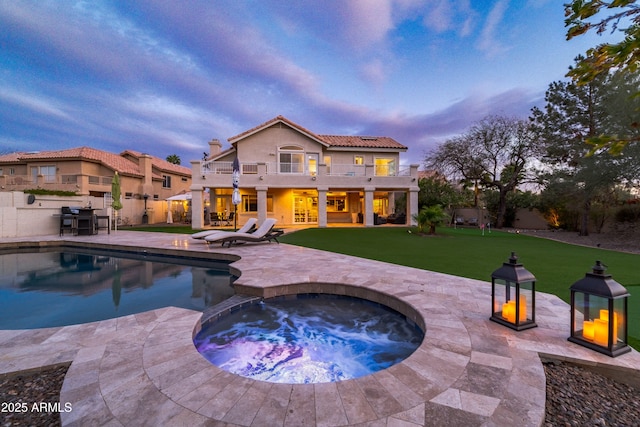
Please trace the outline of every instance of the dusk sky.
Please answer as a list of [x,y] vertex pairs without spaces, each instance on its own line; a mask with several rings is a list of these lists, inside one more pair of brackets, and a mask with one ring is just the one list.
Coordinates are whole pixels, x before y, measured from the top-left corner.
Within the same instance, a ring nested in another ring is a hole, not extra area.
[[491,113],[526,118],[534,105],[543,106],[544,92],[552,81],[562,80],[576,56],[607,39],[589,34],[566,42],[563,5],[561,0],[334,0],[310,1],[299,0],[107,1],[13,1],[0,1],[0,152],[52,150],[88,146],[118,153],[128,148],[158,156],[179,155],[184,166],[202,157],[211,138],[217,138],[228,148],[227,139],[281,114],[317,134],[390,136],[410,148],[402,157],[402,163],[421,163],[426,150],[447,138],[465,131],[471,124]]

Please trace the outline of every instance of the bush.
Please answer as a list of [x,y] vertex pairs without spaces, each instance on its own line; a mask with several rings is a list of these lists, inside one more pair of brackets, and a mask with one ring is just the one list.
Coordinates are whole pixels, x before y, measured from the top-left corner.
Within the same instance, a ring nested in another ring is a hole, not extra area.
[[23,191],[25,194],[44,195],[48,195],[59,196],[64,197],[75,196],[77,195],[75,191],[50,190],[42,189],[26,189]]
[[624,206],[617,211],[615,215],[615,221],[620,223],[625,222],[636,222],[640,220],[640,206]]

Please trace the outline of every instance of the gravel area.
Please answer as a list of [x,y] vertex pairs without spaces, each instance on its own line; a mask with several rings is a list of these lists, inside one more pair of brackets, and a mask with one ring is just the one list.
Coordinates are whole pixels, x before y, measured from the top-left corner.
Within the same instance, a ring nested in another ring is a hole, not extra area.
[[618,251],[640,254],[640,232],[632,232],[630,231],[624,232],[592,233],[587,236],[581,236],[576,232],[572,232],[559,230],[555,231],[549,230],[517,230],[521,233],[548,239],[561,241],[567,243]]
[[573,364],[559,362],[544,364],[546,376],[546,405],[545,426],[578,426],[582,427],[601,426],[640,426],[640,389],[632,387],[610,379],[599,374]]
[[[60,392],[69,364],[44,368],[38,371],[0,375],[0,421],[0,427],[19,426],[43,426],[52,427],[61,425],[60,412],[52,412],[45,406],[60,405]],[[49,405],[40,405],[44,403]]]

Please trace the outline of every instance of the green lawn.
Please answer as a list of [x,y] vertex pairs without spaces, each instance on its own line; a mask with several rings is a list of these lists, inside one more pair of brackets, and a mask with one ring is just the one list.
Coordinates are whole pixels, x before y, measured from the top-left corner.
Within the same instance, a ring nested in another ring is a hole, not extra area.
[[415,233],[415,228],[377,227],[373,228],[321,228],[303,230],[283,236],[280,241],[285,243],[314,248],[423,269],[483,280],[490,282],[492,272],[508,260],[511,252],[515,251],[523,265],[536,276],[536,290],[557,295],[566,302],[570,302],[570,286],[590,271],[596,260],[601,260],[608,268],[607,272],[633,294],[629,299],[629,341],[636,349],[640,347],[640,255],[576,246],[520,234],[493,231],[484,235],[477,229],[463,229],[439,228],[437,236],[421,236]]

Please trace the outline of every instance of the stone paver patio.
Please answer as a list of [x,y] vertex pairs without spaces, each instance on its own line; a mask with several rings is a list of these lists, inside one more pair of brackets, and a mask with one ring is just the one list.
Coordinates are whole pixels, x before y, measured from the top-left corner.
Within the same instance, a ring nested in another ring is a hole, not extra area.
[[[398,365],[368,376],[342,382],[310,385],[265,383],[230,374],[210,364],[196,350],[191,339],[200,324],[201,313],[173,307],[87,324],[36,330],[0,331],[0,373],[32,369],[72,361],[61,392],[61,402],[71,402],[73,411],[61,414],[63,425],[159,425],[168,426],[229,425],[246,426],[307,425],[330,426],[353,425],[382,426],[451,425],[539,426],[545,418],[545,376],[540,356],[579,362],[606,368],[621,375],[638,377],[640,355],[635,351],[613,359],[568,342],[570,307],[556,296],[536,293],[536,328],[516,332],[490,321],[491,283],[278,243],[245,245],[231,248],[212,247],[183,235],[121,231],[107,235],[67,237],[65,242],[151,248],[155,250],[220,253],[227,258],[240,258],[231,265],[242,274],[235,284],[239,292],[268,297],[290,293],[325,292],[358,296],[384,303],[406,314],[426,329],[425,338],[418,350]],[[48,237],[5,240],[2,246],[31,242],[35,245],[60,242],[60,237]]]

